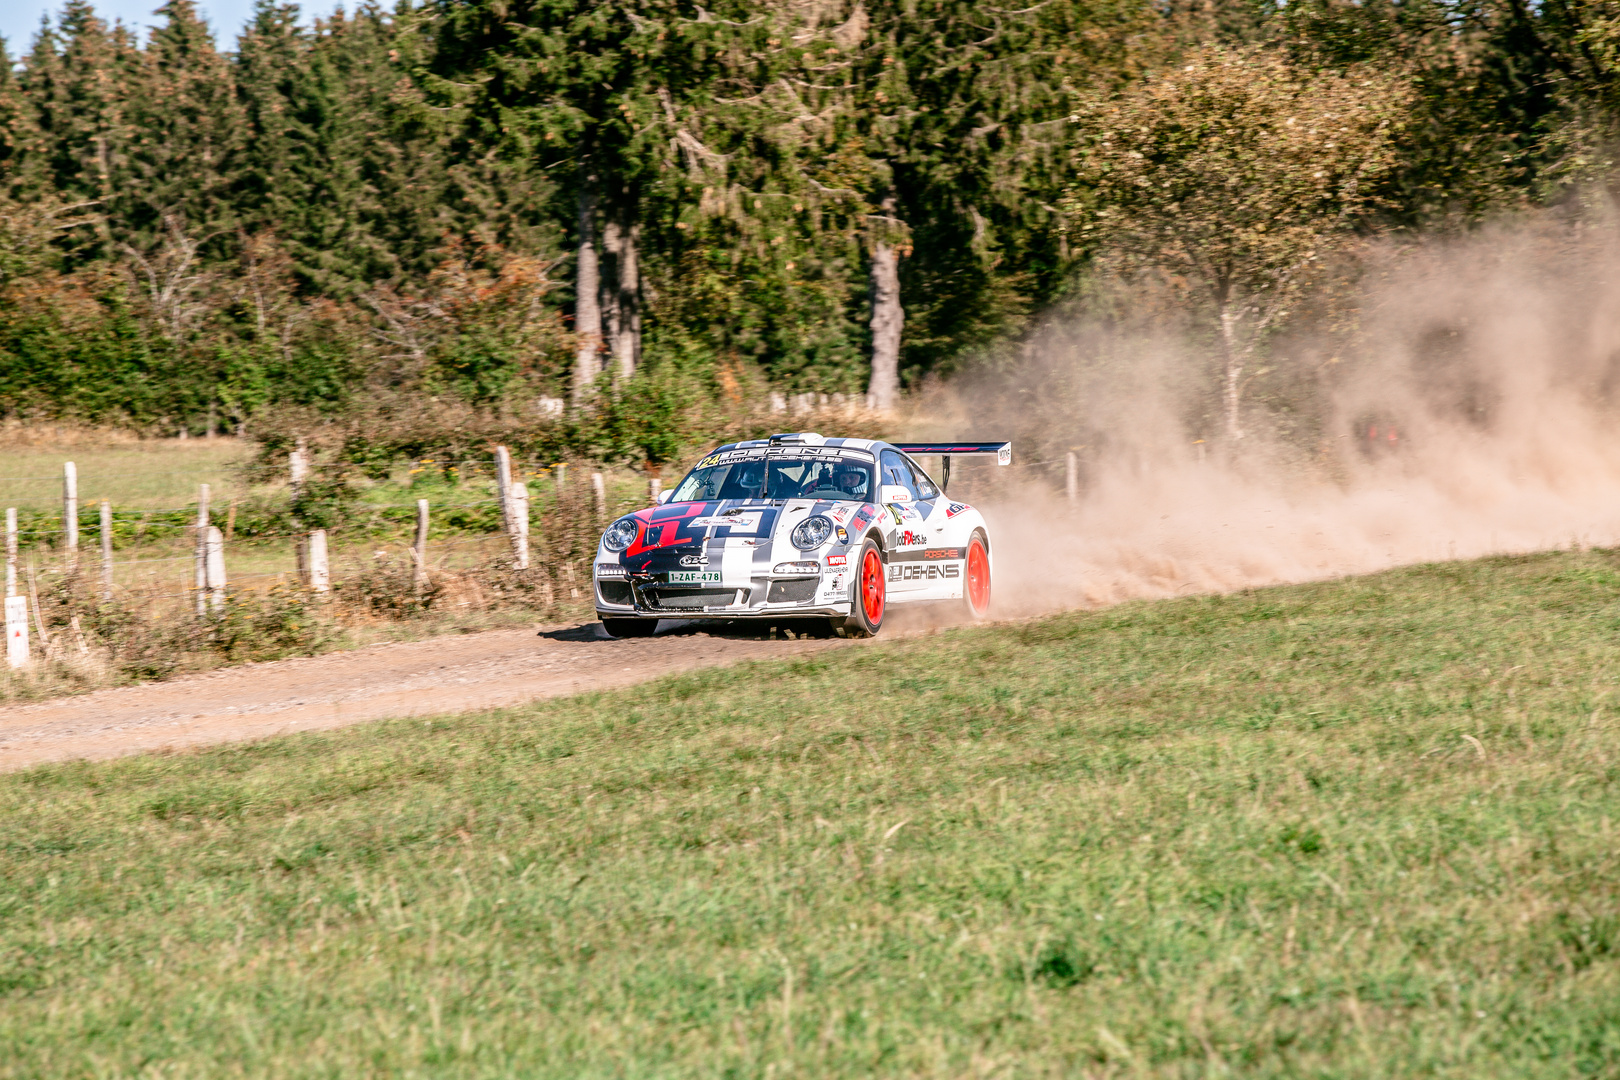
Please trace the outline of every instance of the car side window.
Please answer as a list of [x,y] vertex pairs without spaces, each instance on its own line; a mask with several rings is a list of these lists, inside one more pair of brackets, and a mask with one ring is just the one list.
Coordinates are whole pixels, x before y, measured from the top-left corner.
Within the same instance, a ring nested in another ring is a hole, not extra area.
[[883,485],[895,485],[907,488],[911,501],[918,501],[921,497],[908,463],[898,452],[891,450],[884,450],[881,455],[880,462]]
[[938,498],[940,493],[937,487],[922,469],[913,461],[907,458],[906,463],[913,477],[913,486],[920,499],[927,500]]

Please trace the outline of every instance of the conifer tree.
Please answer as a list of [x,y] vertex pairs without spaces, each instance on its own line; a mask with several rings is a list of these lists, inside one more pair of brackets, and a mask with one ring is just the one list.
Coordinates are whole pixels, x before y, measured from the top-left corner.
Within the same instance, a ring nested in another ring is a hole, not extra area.
[[116,217],[128,244],[143,252],[170,241],[176,230],[202,242],[221,241],[217,248],[222,254],[235,246],[222,243],[235,232],[236,216],[231,197],[240,167],[246,127],[227,60],[215,47],[212,32],[199,15],[192,0],[168,0],[157,12],[165,21],[151,32],[128,113],[133,131],[127,150],[129,180],[127,190],[118,193]]
[[[20,81],[29,101],[39,160],[22,165],[67,203],[96,202],[106,222],[110,222],[114,205],[130,188],[128,153],[134,130],[130,101],[140,80],[141,60],[135,37],[120,24],[110,28],[95,13],[90,0],[68,0],[55,27],[43,26],[32,46]],[[113,242],[110,223],[102,229],[103,245]]]

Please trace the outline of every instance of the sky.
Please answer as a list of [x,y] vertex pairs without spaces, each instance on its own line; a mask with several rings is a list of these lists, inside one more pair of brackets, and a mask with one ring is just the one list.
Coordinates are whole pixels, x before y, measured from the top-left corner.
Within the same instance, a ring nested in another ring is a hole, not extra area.
[[[8,54],[15,58],[28,49],[44,15],[49,14],[54,18],[62,6],[61,0],[0,0],[0,37],[5,38]],[[253,0],[199,0],[198,7],[213,30],[218,43],[226,49],[233,49],[236,36],[246,23],[253,6]],[[142,28],[141,39],[147,38],[144,30],[158,22],[151,13],[162,4],[163,0],[97,0],[95,7],[99,14],[110,23],[116,20]],[[329,0],[313,0],[302,5],[306,16],[324,13],[337,5]]]

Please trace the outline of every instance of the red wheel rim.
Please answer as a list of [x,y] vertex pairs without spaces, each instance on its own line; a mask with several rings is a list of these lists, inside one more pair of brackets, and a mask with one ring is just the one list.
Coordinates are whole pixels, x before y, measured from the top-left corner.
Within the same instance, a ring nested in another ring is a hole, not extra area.
[[869,549],[863,558],[861,577],[861,598],[863,611],[869,624],[876,627],[883,618],[885,603],[885,587],[882,564],[877,552]]
[[987,610],[990,599],[991,585],[987,554],[982,544],[976,538],[969,546],[967,562],[967,580],[966,584],[969,601],[974,611],[982,613]]

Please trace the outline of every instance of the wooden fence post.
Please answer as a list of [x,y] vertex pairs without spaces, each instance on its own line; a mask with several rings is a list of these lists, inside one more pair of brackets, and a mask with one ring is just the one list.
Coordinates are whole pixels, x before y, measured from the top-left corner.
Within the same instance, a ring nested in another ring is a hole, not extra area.
[[513,482],[509,449],[503,446],[496,446],[495,451],[497,490],[504,528],[512,548],[514,569],[525,570],[529,568],[528,545],[528,497],[526,485]]
[[47,661],[52,660],[54,651],[51,639],[45,628],[38,595],[37,582],[34,565],[31,558],[28,567],[28,573],[29,597],[31,604],[35,629]]
[[102,572],[102,596],[104,601],[111,601],[114,581],[113,556],[113,517],[109,500],[103,499],[100,505],[100,528]]
[[593,500],[595,513],[599,524],[604,524],[607,516],[607,502],[603,475],[599,472],[592,472],[592,480]]
[[78,549],[78,501],[76,467],[74,462],[64,462],[63,483],[63,528],[66,556],[70,568],[76,568]]
[[6,594],[8,598],[17,595],[17,567],[18,545],[17,513],[15,508],[8,508],[6,512]]
[[203,530],[205,542],[205,582],[208,606],[216,615],[222,611],[225,604],[227,583],[224,554],[224,540],[222,532],[218,527],[209,526]]
[[529,535],[530,527],[529,496],[526,484],[520,482],[512,483],[510,491],[510,507],[514,561],[514,570],[529,570]]
[[430,516],[428,499],[418,499],[417,504],[417,514],[415,542],[411,550],[414,563],[413,574],[413,583],[418,593],[429,584],[426,559]]
[[505,446],[496,446],[495,452],[497,499],[503,523],[503,529],[511,538],[514,528],[510,505],[510,490],[512,482],[510,454]]
[[1075,452],[1069,451],[1066,456],[1066,494],[1068,499],[1072,504],[1079,500],[1079,478],[1078,459]]
[[[316,592],[325,593],[329,588],[329,575],[325,530],[312,530],[295,537],[295,550],[297,573],[304,586]],[[307,443],[299,437],[293,450],[289,452],[289,482],[295,503],[299,499],[310,470]],[[302,527],[303,521],[299,519],[298,524]]]
[[567,463],[557,463],[555,467],[556,490],[560,496],[566,488],[568,468]]
[[195,525],[194,574],[195,607],[196,613],[199,617],[206,615],[207,607],[207,532],[210,526],[209,515],[209,485],[203,483],[199,488],[197,517]]

